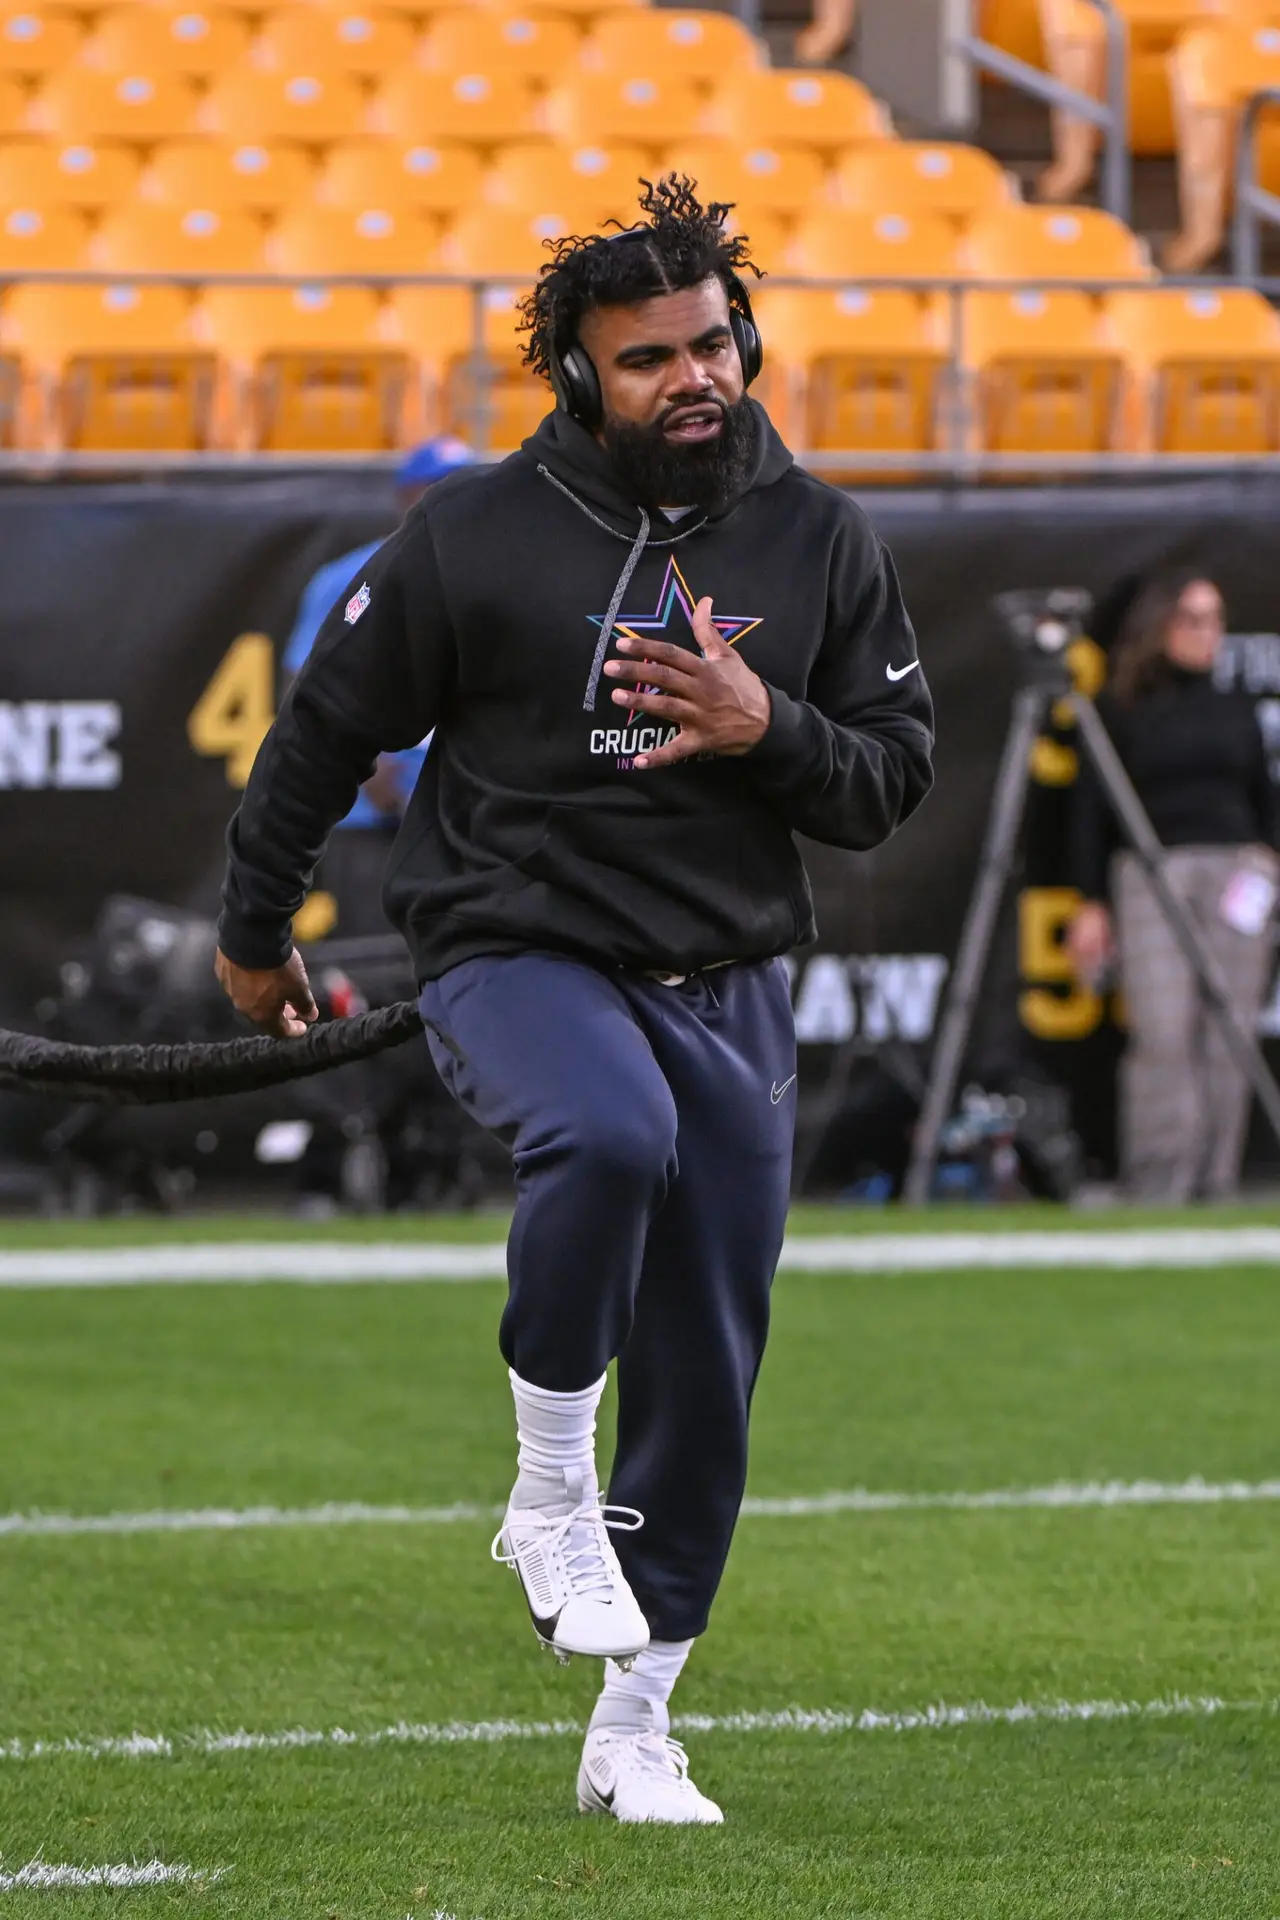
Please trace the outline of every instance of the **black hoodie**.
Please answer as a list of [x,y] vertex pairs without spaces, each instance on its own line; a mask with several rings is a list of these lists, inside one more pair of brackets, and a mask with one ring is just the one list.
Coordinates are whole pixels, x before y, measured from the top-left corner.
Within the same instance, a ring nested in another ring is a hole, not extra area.
[[[879,845],[919,805],[931,783],[932,708],[891,560],[857,505],[799,468],[755,403],[754,470],[725,511],[647,524],[601,445],[562,413],[551,414],[519,451],[496,467],[462,472],[431,488],[331,610],[260,751],[231,829],[220,944],[233,963],[265,969],[285,961],[292,923],[331,828],[346,812],[380,751],[407,748],[437,729],[390,860],[384,901],[426,980],[475,955],[550,948],[606,965],[688,972],[719,961],[772,957],[814,936],[812,900],[793,834],[857,850]],[[692,648],[691,607],[710,593],[714,620],[771,692],[772,723],[751,752],[637,771],[631,761],[669,734],[642,714],[629,723],[600,670],[618,635],[654,636]]]

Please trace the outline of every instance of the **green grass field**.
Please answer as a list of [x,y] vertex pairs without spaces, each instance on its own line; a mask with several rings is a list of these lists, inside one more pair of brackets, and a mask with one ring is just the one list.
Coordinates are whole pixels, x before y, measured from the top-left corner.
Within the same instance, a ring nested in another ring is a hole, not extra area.
[[[425,1725],[586,1720],[596,1677],[583,1661],[563,1672],[537,1652],[514,1580],[488,1562],[489,1520],[46,1536],[0,1532],[0,1882],[26,1863],[177,1862],[226,1873],[215,1882],[136,1890],[0,1890],[3,1915],[163,1913],[290,1920],[730,1920],[1280,1920],[1280,1501],[864,1512],[743,1519],[711,1632],[695,1652],[674,1708],[713,1718],[796,1709],[904,1714],[933,1705],[1190,1702],[1168,1714],[893,1729],[720,1728],[686,1734],[698,1782],[727,1808],[723,1830],[626,1829],[576,1816],[572,1734],[430,1743],[423,1738],[213,1751],[183,1736]],[[501,1290],[491,1283],[0,1291],[0,1512],[82,1514],[358,1501],[426,1507],[502,1501],[512,1475],[509,1400],[494,1337]],[[1058,1272],[784,1278],[758,1404],[751,1492],[785,1498],[853,1488],[941,1493],[1112,1480],[1260,1482],[1280,1477],[1280,1289],[1259,1267],[1191,1272]],[[123,1226],[0,1231],[3,1247],[129,1243],[164,1231]],[[32,1743],[117,1738],[168,1735],[169,1754],[31,1753]],[[267,1233],[262,1221],[184,1225],[186,1238]],[[379,1239],[419,1228],[380,1222],[341,1231]],[[494,1234],[494,1221],[431,1230]],[[802,1223],[849,1230],[846,1213]]]

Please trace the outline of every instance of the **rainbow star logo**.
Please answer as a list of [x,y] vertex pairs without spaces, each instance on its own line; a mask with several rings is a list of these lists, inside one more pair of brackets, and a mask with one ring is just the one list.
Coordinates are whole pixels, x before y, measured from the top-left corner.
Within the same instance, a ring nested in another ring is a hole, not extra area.
[[[620,612],[615,622],[614,634],[642,644],[646,636],[660,634],[678,644],[681,636],[679,625],[673,632],[670,626],[677,609],[692,636],[692,619],[698,598],[689,587],[675,558],[671,557],[668,561],[653,613],[631,614]],[[763,617],[731,615],[713,612],[712,624],[729,645],[733,645],[760,624]],[[605,615],[586,616],[598,628],[602,626]],[[631,724],[640,708],[629,712],[626,724]]]

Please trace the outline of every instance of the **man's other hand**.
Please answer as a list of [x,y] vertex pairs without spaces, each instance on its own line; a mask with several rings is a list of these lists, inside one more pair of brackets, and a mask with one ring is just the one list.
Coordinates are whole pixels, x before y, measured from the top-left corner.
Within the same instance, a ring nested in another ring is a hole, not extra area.
[[612,702],[679,726],[680,732],[667,746],[634,757],[637,769],[661,767],[703,752],[734,756],[748,752],[763,736],[772,720],[768,688],[714,628],[711,599],[705,596],[696,606],[691,623],[700,654],[664,642],[618,639],[619,652],[639,657],[607,661],[604,671],[612,678],[636,683],[632,689],[615,688]]
[[297,1037],[305,1033],[307,1025],[318,1019],[318,1010],[311,991],[303,961],[295,947],[285,965],[270,969],[243,968],[232,962],[219,949],[215,962],[215,972],[219,982],[237,1010],[270,1035],[278,1039]]

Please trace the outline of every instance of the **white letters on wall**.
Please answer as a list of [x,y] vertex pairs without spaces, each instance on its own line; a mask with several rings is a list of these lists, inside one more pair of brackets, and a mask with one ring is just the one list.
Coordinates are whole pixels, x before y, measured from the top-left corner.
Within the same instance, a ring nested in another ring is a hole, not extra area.
[[37,701],[0,702],[0,789],[108,790],[119,786],[122,776],[121,755],[110,744],[119,736],[122,720],[120,705],[112,701]]

